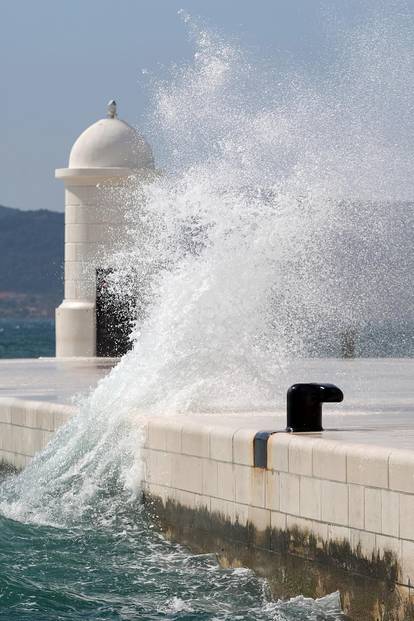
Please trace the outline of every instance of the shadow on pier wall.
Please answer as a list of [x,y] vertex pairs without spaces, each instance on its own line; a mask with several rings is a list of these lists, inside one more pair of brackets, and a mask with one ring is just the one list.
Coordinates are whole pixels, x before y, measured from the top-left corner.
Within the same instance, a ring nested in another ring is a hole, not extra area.
[[335,591],[340,590],[344,620],[361,621],[411,621],[414,617],[414,602],[409,589],[399,584],[401,570],[392,552],[386,551],[382,557],[378,554],[368,558],[364,557],[359,546],[354,552],[347,540],[323,541],[311,533],[297,529],[286,530],[270,529],[259,531],[250,522],[245,526],[231,522],[222,515],[209,512],[205,509],[189,509],[173,501],[164,502],[155,496],[143,495],[150,517],[168,539],[187,545],[195,553],[215,553],[220,564],[224,567],[248,567],[267,579],[274,598],[287,599],[301,593],[306,597],[322,597]]

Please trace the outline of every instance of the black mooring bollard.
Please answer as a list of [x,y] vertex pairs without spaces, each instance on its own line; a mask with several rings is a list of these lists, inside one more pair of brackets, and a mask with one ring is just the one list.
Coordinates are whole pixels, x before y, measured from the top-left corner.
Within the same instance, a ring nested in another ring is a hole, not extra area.
[[292,385],[287,392],[287,432],[310,432],[323,431],[322,422],[322,403],[329,402],[341,402],[343,399],[343,393],[338,387],[332,384],[304,383]]

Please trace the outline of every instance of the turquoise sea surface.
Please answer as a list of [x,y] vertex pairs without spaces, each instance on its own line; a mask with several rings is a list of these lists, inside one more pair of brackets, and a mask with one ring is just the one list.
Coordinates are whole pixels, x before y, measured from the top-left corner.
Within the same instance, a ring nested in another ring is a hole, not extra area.
[[[339,595],[335,593],[321,600],[306,599],[300,596],[287,602],[273,601],[266,582],[247,569],[221,569],[214,554],[194,555],[181,546],[167,542],[155,529],[138,502],[135,506],[126,503],[123,513],[119,503],[115,503],[114,515],[103,517],[90,512],[76,523],[66,528],[19,522],[0,515],[0,619],[7,621],[130,621],[134,620],[149,621],[165,620],[178,621],[271,621],[337,621],[344,618],[339,609]],[[0,502],[4,494],[0,486]]]
[[55,332],[54,321],[51,319],[0,319],[0,358],[26,358],[47,357],[55,355]]

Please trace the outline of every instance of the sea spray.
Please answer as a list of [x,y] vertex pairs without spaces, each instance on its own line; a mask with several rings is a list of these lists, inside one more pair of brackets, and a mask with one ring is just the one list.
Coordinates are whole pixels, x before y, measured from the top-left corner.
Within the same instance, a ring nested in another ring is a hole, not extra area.
[[[198,44],[193,65],[178,69],[170,82],[155,87],[153,132],[161,137],[170,167],[157,182],[144,189],[131,183],[123,195],[130,212],[130,248],[107,260],[113,271],[113,289],[123,294],[135,271],[145,275],[146,320],[136,322],[134,354],[127,359],[133,376],[124,371],[126,397],[133,405],[161,413],[211,409],[255,409],[274,405],[281,395],[277,379],[289,359],[337,351],[341,332],[360,328],[367,322],[412,317],[413,289],[410,285],[413,256],[410,239],[413,221],[413,206],[405,200],[413,195],[411,175],[405,174],[411,155],[406,140],[396,145],[388,140],[398,109],[400,128],[410,129],[412,121],[407,111],[406,83],[414,78],[413,66],[406,58],[404,79],[390,85],[381,69],[403,55],[406,43],[390,28],[391,45],[384,35],[385,24],[374,22],[350,35],[339,65],[330,69],[313,87],[305,77],[262,72],[259,65],[252,65],[242,51],[192,26]],[[388,88],[394,106],[378,105]]]
[[[368,321],[412,314],[412,248],[409,234],[412,218],[413,175],[407,175],[413,152],[407,138],[397,143],[390,140],[398,119],[401,135],[412,126],[407,107],[407,85],[414,82],[414,64],[405,56],[404,80],[398,70],[393,81],[380,70],[386,58],[388,68],[396,64],[405,49],[404,39],[382,24],[371,23],[348,38],[339,66],[333,67],[314,85],[298,73],[285,75],[253,65],[243,51],[192,25],[197,46],[193,64],[176,70],[169,82],[155,85],[152,131],[162,138],[170,169],[143,187],[131,179],[121,191],[128,211],[129,243],[122,251],[105,259],[112,271],[109,286],[121,296],[138,296],[140,301],[132,335],[133,347],[97,389],[79,403],[80,412],[20,476],[3,485],[0,496],[1,513],[15,519],[60,525],[111,521],[127,502],[138,503],[140,482],[140,450],[144,417],[210,410],[255,410],[275,408],[286,390],[285,369],[292,359],[320,354],[321,343],[330,343],[328,336]],[[389,95],[393,103],[392,109],[382,102]]]

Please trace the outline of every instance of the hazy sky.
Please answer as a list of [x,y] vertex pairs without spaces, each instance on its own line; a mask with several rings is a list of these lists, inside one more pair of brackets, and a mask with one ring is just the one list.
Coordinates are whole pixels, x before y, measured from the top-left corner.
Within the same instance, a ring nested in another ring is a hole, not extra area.
[[414,1],[373,0],[188,0],[0,0],[1,103],[0,126],[0,204],[25,209],[64,209],[62,184],[54,179],[54,168],[66,166],[71,145],[84,128],[105,114],[107,100],[114,97],[118,101],[120,116],[132,124],[143,125],[149,106],[148,86],[142,74],[143,69],[156,76],[167,76],[170,65],[191,61],[193,46],[186,26],[178,14],[179,9],[183,9],[225,37],[235,39],[254,56],[270,58],[275,64],[287,62],[322,71],[329,54],[335,54],[335,46],[327,32],[357,23],[382,5],[414,14]]

